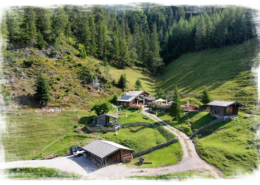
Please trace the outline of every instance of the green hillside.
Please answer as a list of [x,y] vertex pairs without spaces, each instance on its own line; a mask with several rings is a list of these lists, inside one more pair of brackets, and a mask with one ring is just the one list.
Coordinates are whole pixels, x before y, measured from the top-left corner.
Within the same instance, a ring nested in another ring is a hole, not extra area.
[[157,85],[166,91],[173,91],[175,84],[178,86],[180,93],[193,93],[200,94],[204,86],[207,87],[213,99],[218,100],[229,100],[238,101],[249,106],[248,109],[256,103],[257,95],[257,88],[253,76],[254,74],[251,69],[260,57],[258,53],[259,43],[258,39],[253,39],[239,45],[227,46],[223,48],[206,50],[182,55],[182,56],[165,67],[164,73],[158,78]]

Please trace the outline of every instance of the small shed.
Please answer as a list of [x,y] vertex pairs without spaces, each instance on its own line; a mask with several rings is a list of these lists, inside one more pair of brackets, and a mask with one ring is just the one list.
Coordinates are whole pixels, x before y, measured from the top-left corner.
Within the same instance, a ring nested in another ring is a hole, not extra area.
[[133,159],[132,154],[134,151],[134,150],[124,146],[111,141],[97,140],[96,140],[85,146],[81,147],[86,152],[86,156],[88,156],[90,160],[91,160],[99,166],[106,166],[109,164],[117,163],[126,161],[131,160]]
[[[117,123],[117,118],[118,120],[119,116],[120,115],[114,114],[106,113],[108,114],[104,114],[94,117],[94,125],[97,126],[106,126],[115,125],[113,124]],[[114,118],[114,120],[110,120],[110,118]]]
[[207,104],[207,106],[210,106],[210,112],[213,116],[218,117],[222,117],[226,118],[226,117],[230,118],[237,117],[238,113],[239,107],[243,107],[245,106],[237,102],[227,101],[216,101],[216,100]]

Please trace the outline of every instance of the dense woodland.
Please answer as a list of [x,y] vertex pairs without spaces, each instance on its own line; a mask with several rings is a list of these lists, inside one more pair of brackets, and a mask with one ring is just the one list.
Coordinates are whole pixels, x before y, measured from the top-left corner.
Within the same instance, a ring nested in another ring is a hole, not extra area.
[[213,48],[217,48],[232,44],[238,44],[256,36],[254,24],[252,18],[253,10],[241,7],[203,7],[202,11],[194,13],[189,6],[170,6],[166,7],[158,5],[146,4],[146,6],[140,6],[134,9],[120,9],[104,6],[83,7],[71,5],[46,9],[38,7],[14,7],[7,11],[1,24],[1,28],[2,34],[7,42],[7,50],[29,47],[33,47],[41,49],[52,46],[60,51],[61,41],[65,42],[76,41],[74,47],[80,50],[80,57],[85,58],[88,54],[118,67],[123,68],[127,66],[140,65],[148,68],[154,75],[162,69],[166,65],[184,53]]

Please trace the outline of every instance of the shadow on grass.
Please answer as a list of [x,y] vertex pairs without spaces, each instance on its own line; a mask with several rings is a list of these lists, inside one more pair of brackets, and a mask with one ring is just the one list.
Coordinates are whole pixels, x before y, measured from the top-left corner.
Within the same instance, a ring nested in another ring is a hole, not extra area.
[[204,137],[206,137],[210,135],[216,131],[218,130],[222,130],[221,127],[231,122],[233,120],[228,120],[230,121],[223,121],[219,123],[217,123],[217,124],[210,127],[200,133],[198,134],[200,134]]
[[205,125],[206,125],[212,121],[216,119],[217,118],[214,118],[209,115],[204,115],[204,116],[192,123],[191,129],[192,128],[194,130],[196,130],[204,126]]
[[80,124],[84,124],[84,125],[88,124],[88,125],[92,123],[92,121],[95,116],[87,116],[89,117],[85,116],[83,117],[81,117],[78,122]]

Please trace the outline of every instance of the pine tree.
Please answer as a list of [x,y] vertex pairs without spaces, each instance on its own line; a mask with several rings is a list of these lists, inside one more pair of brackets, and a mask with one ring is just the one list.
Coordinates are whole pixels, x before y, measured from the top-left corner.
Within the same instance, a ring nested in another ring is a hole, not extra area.
[[2,54],[6,47],[8,39],[8,31],[7,26],[5,22],[6,21],[6,17],[4,12],[2,8],[0,6],[0,60],[2,60]]
[[39,49],[42,49],[46,47],[47,46],[47,42],[43,39],[43,35],[39,32],[38,33],[38,37],[37,41],[38,39],[38,44],[37,44]]
[[175,87],[173,99],[173,103],[171,104],[170,111],[173,117],[177,120],[181,117],[182,110],[181,107],[180,96],[178,92],[177,86],[175,84]]
[[36,15],[35,11],[33,7],[27,7],[23,10],[25,11],[24,18],[24,24],[23,22],[25,29],[26,34],[25,39],[25,41],[28,45],[32,47],[37,44],[37,39],[38,33],[37,35],[36,20]]
[[35,87],[36,85],[36,91],[35,96],[34,94],[36,100],[42,102],[46,103],[50,101],[51,99],[49,93],[49,89],[46,79],[43,77],[41,71],[36,81]]
[[208,91],[205,87],[202,92],[201,101],[203,104],[206,104],[210,102],[211,100],[211,99]]
[[141,90],[139,89],[142,88],[142,85],[140,80],[138,78],[137,81],[135,83],[135,87],[137,91]]
[[80,49],[80,58],[85,59],[87,57],[85,47],[83,45]]
[[121,74],[120,78],[119,79],[118,84],[119,88],[124,89],[127,87],[127,83],[126,74]]
[[150,41],[150,50],[149,54],[150,66],[149,66],[154,75],[155,75],[159,67],[163,65],[162,58],[160,58],[160,46],[158,36],[156,24],[153,25],[153,30],[151,34]]

